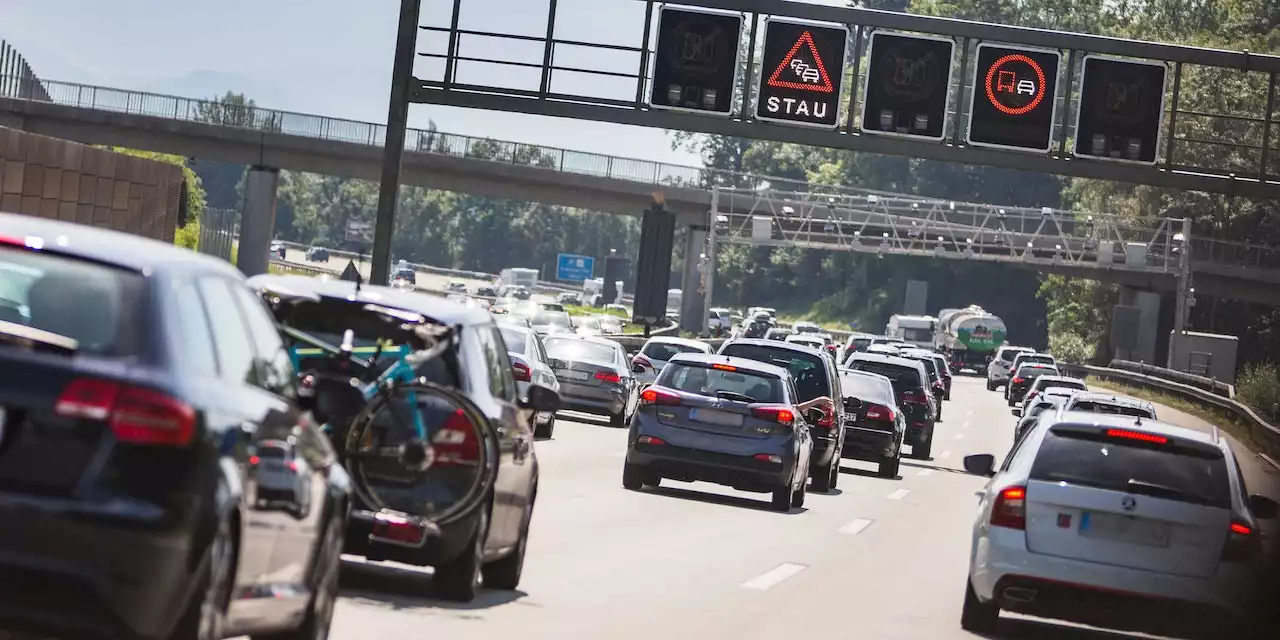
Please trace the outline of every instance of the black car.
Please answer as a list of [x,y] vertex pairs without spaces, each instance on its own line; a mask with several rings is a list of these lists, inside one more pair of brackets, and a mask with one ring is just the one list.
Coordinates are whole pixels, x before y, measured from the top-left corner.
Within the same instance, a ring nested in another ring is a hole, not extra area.
[[[384,341],[398,342],[421,326],[453,327],[454,344],[442,357],[421,363],[415,372],[427,380],[462,392],[488,418],[488,432],[496,435],[501,456],[487,505],[449,522],[441,522],[436,533],[412,522],[403,525],[415,531],[373,535],[383,523],[368,505],[356,503],[346,526],[345,552],[375,560],[433,567],[436,593],[447,600],[470,601],[475,597],[481,576],[486,587],[511,590],[519,584],[539,478],[539,466],[533,447],[532,412],[556,410],[558,399],[550,391],[551,404],[543,403],[547,396],[532,393],[519,398],[504,338],[488,312],[427,294],[375,286],[354,287],[354,283],[297,276],[262,275],[252,278],[249,283],[272,303],[279,323],[336,345],[341,342],[343,331],[352,330],[358,347],[371,348]],[[384,494],[407,482],[390,472],[371,479]],[[453,470],[441,468],[439,476],[426,480],[443,486],[454,481]],[[435,487],[408,486],[401,490],[432,494]],[[302,367],[306,375],[319,366],[304,360]]]
[[287,248],[282,242],[276,241],[271,244],[270,247],[269,252],[272,257],[279,260],[285,260],[287,255]]
[[1006,396],[1008,406],[1015,406],[1022,403],[1030,387],[1039,376],[1044,375],[1058,376],[1060,373],[1056,366],[1049,364],[1034,363],[1020,365],[1012,375],[1008,384]]
[[888,377],[891,381],[897,402],[904,415],[907,427],[906,444],[911,444],[913,458],[929,459],[935,424],[935,404],[928,392],[928,377],[924,364],[916,360],[884,354],[859,352],[850,357],[845,366],[850,369],[875,373]]
[[932,356],[932,352],[915,349],[907,349],[900,352],[901,357],[917,361],[923,364],[929,379],[929,390],[935,400],[935,420],[939,422],[943,421],[943,403],[946,397],[946,391],[945,382],[938,365]]
[[746,358],[786,368],[792,374],[800,403],[826,396],[834,402],[824,416],[811,424],[813,447],[810,469],[814,492],[827,492],[837,487],[839,476],[839,462],[844,441],[844,431],[840,426],[844,421],[844,408],[841,402],[840,381],[835,363],[825,351],[798,344],[761,339],[736,339],[725,342],[719,351],[720,355]]
[[944,384],[944,392],[943,399],[949,401],[951,393],[953,378],[953,373],[946,356],[932,351],[931,356],[936,364]]
[[306,254],[306,260],[314,262],[328,262],[331,257],[328,249],[321,247],[310,247]]
[[[0,629],[69,638],[169,638],[187,640],[257,634],[291,638],[327,638],[338,585],[342,528],[349,506],[349,480],[326,439],[300,404],[294,371],[272,316],[229,263],[137,236],[39,218],[0,213],[0,272],[4,273],[0,314],[0,527]],[[286,446],[293,462],[288,475],[265,481],[254,463],[259,447],[270,449]],[[268,503],[259,499],[274,486],[294,487]]]
[[840,375],[845,415],[843,425],[845,440],[844,458],[878,463],[880,476],[886,478],[897,478],[903,446],[907,430],[905,415],[898,406],[891,380],[885,376],[867,371],[843,370]]

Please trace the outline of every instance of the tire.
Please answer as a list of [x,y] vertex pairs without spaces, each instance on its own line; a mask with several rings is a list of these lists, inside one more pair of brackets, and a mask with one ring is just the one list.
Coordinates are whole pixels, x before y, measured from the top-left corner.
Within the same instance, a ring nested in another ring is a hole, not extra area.
[[1007,404],[1010,408],[1011,407],[1015,406],[1015,401],[1011,395],[1006,395]]
[[522,574],[522,568],[526,553],[529,529],[536,498],[536,487],[523,513],[516,548],[505,557],[491,563],[485,564],[482,568],[483,583],[485,587],[509,591],[514,590],[518,587]]
[[840,468],[841,452],[837,451],[831,467],[831,474],[829,488],[830,490],[834,490],[838,487],[840,475]]
[[831,476],[833,467],[838,468],[838,459],[833,456],[833,459],[829,465],[816,469],[812,474],[812,490],[815,492],[825,493],[830,491],[832,487]]
[[803,507],[807,493],[806,484],[803,482],[799,484],[798,488],[792,491],[790,498],[790,506],[793,508],[798,508]]
[[937,416],[934,422],[943,422],[943,416],[942,405],[940,401],[938,407]]
[[436,567],[433,581],[437,596],[441,599],[456,602],[471,602],[478,593],[480,585],[484,541],[486,537],[489,517],[488,508],[484,508],[479,511],[479,520],[469,547],[453,559]]
[[923,460],[929,460],[931,456],[932,434],[930,434],[929,440],[921,444],[914,445],[912,451],[912,457]]
[[610,426],[618,428],[627,426],[625,408],[624,406],[623,412],[616,414],[609,414],[609,418]]
[[173,633],[169,636],[170,640],[221,640],[224,636],[226,618],[234,577],[236,548],[230,520],[225,517],[219,519],[217,528],[206,555],[207,569],[201,577],[195,595],[187,605]]
[[980,601],[970,582],[966,580],[966,591],[962,609],[961,626],[965,630],[980,634],[991,634],[995,632],[999,617],[999,606],[996,602],[984,603]]
[[253,635],[251,640],[325,640],[329,637],[331,624],[339,591],[339,580],[345,521],[345,510],[340,515],[334,516],[317,551],[315,570],[319,572],[313,586],[313,598],[306,617],[301,625],[295,629],[277,633]]
[[556,418],[553,414],[552,416],[544,425],[535,425],[535,438],[551,438],[553,434]]
[[623,469],[623,477],[622,482],[624,489],[632,491],[639,491],[644,487],[645,473],[639,466],[626,462]]
[[883,460],[879,464],[878,475],[883,478],[894,479],[898,476],[900,465],[900,456],[893,456],[895,457]]
[[986,385],[987,391],[994,391],[999,387],[992,380],[988,379]]
[[792,491],[790,487],[783,487],[774,490],[772,493],[771,507],[776,511],[785,513],[790,511],[791,507]]

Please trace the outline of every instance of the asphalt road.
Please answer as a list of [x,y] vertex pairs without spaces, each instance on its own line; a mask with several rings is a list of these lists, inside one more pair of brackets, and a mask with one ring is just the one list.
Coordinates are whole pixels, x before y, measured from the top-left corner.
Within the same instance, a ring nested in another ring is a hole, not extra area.
[[[957,378],[945,422],[938,425],[933,461],[904,460],[899,480],[871,478],[871,464],[846,461],[838,493],[808,495],[805,507],[784,515],[768,510],[767,495],[742,493],[712,485],[664,481],[662,488],[629,493],[620,486],[625,433],[591,417],[570,414],[559,419],[555,439],[537,442],[542,478],[523,581],[517,592],[485,591],[472,605],[458,605],[432,599],[429,570],[348,559],[343,570],[343,593],[331,636],[339,640],[384,637],[583,639],[723,638],[773,640],[786,637],[856,637],[871,640],[943,640],[975,637],[960,629],[959,620],[976,498],[985,481],[962,473],[962,456],[973,453],[1005,454],[1011,446],[1014,419],[998,393],[986,392],[980,378]],[[1006,616],[1000,637],[1060,640],[1118,640],[1130,636]],[[1203,426],[1198,419],[1166,411],[1167,418],[1190,426]],[[1250,481],[1270,478],[1248,460]]]
[[[417,286],[423,288],[444,291],[451,282],[462,282],[468,287],[468,291],[474,291],[476,287],[493,284],[489,281],[442,275],[420,271],[417,274]],[[288,250],[285,261],[303,266],[340,272],[346,267],[349,259],[336,256],[332,257],[328,262],[306,260],[304,251],[298,250]],[[363,276],[367,279],[370,273],[370,265],[368,260],[357,262],[357,268]]]

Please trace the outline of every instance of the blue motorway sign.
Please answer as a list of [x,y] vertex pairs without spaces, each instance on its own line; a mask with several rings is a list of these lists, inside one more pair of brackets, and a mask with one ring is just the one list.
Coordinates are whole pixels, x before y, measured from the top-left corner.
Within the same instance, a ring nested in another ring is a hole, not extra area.
[[593,257],[562,253],[558,254],[556,276],[556,280],[575,281],[584,281],[593,278],[594,259]]

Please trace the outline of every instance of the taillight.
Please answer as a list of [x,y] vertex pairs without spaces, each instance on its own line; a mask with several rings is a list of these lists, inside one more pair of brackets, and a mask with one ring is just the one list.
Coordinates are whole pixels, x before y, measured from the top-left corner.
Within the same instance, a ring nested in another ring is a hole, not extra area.
[[891,408],[880,405],[870,405],[866,411],[865,417],[870,420],[876,420],[888,422],[892,422],[897,418]]
[[1021,384],[1025,382],[1025,379],[1021,377],[1015,377],[1011,380],[1013,384]]
[[480,447],[475,427],[461,409],[456,409],[444,422],[442,427],[432,439],[436,454],[436,463],[444,465],[470,465],[479,463]]
[[512,369],[513,375],[517,381],[523,381],[527,382],[531,381],[531,368],[525,364],[517,362],[512,363]]
[[922,392],[907,391],[902,394],[903,401],[907,403],[913,403],[926,404],[927,400]]
[[1025,530],[1026,522],[1026,487],[1007,487],[998,494],[993,505],[990,522],[992,526],[1021,530]]
[[637,440],[638,445],[639,444],[658,446],[663,446],[667,444],[665,441],[660,438],[649,436],[640,436]]
[[259,456],[255,455],[251,455],[249,459],[249,465],[258,465],[261,461]]
[[681,404],[681,397],[675,393],[650,387],[640,394],[641,405],[660,405],[673,406]]
[[834,409],[828,405],[821,408],[824,416],[816,421],[816,426],[826,428],[831,428],[834,423]]
[[1034,399],[1038,394],[1038,391],[1032,391],[1026,396],[1026,400],[1030,401]]
[[758,461],[775,464],[782,464],[782,457],[775,454],[757,454],[752,457]]
[[795,414],[789,407],[769,406],[752,408],[752,416],[786,426],[793,426],[795,419]]
[[405,520],[383,516],[372,525],[371,537],[377,540],[416,546],[421,544],[426,534],[425,528],[413,522]]
[[1261,537],[1253,527],[1240,521],[1234,521],[1230,524],[1228,539],[1223,551],[1222,560],[1226,562],[1242,564],[1248,564],[1260,559],[1263,554],[1263,547]]
[[608,383],[617,384],[621,382],[620,376],[616,372],[599,371],[594,374],[595,379]]
[[118,441],[132,444],[182,446],[189,444],[194,434],[196,421],[194,410],[184,402],[155,391],[98,379],[78,379],[70,383],[55,402],[54,411],[59,416],[107,422]]
[[932,385],[936,390],[942,390],[945,388],[943,382],[940,380],[936,381],[934,381]]

